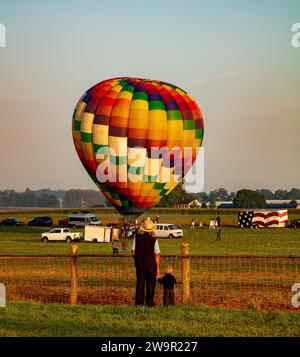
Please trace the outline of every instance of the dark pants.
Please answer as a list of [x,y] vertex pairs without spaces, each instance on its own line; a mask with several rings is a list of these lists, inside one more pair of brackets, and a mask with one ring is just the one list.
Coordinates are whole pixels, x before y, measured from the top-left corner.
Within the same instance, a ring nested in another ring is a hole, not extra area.
[[175,305],[175,303],[174,290],[172,289],[166,289],[165,291],[164,289],[163,300],[163,304],[164,306]]
[[113,248],[113,255],[117,255],[118,253],[118,248]]
[[154,301],[156,282],[156,267],[136,267],[136,275],[137,279],[136,286],[136,291],[135,304],[136,306],[140,305],[144,305],[145,295],[145,283],[146,285],[146,305],[150,307],[151,307],[155,305]]

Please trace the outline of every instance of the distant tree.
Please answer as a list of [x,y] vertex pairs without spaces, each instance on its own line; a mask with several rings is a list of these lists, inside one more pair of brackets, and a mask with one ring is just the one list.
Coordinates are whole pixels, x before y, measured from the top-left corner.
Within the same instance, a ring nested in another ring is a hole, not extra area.
[[0,207],[4,207],[5,205],[6,194],[4,192],[0,191]]
[[208,206],[206,202],[203,202],[201,206],[201,208],[207,208]]
[[27,188],[24,192],[17,192],[10,190],[5,191],[0,194],[0,205],[4,207],[59,207],[59,202],[55,196],[50,194],[37,196],[34,191]]
[[279,189],[280,190],[276,190],[274,194],[274,199],[281,200],[288,199],[288,191]]
[[236,196],[233,201],[234,207],[239,208],[265,208],[266,206],[266,201],[263,195],[255,191],[246,189],[238,190]]
[[105,201],[104,197],[102,195],[99,191],[91,190],[72,189],[65,192],[64,203],[65,207],[81,208],[84,207],[92,207],[98,205],[103,205]]
[[209,203],[208,207],[211,209],[215,209],[216,207],[216,202],[213,200],[212,199]]
[[38,206],[37,203],[37,198],[33,191],[32,191],[28,188],[27,188],[24,193],[19,193],[19,198],[20,202],[19,202],[18,206],[29,207],[34,207]]
[[229,200],[231,200],[232,201],[236,195],[236,193],[235,192],[231,192],[229,196]]
[[220,188],[215,190],[214,190],[210,192],[208,196],[210,201],[224,201],[228,200],[229,196],[229,195],[226,189],[222,188]]
[[60,207],[60,204],[58,199],[55,195],[51,194],[43,194],[37,197],[36,198],[36,206],[39,207],[52,207],[52,208],[56,207]]
[[206,192],[200,192],[199,194],[198,192],[199,201],[202,202],[209,202],[209,198]]
[[293,188],[288,192],[287,197],[288,195],[288,199],[295,200],[300,199],[300,190],[295,188]]
[[177,206],[177,205],[189,200],[192,201],[194,196],[190,194],[185,191],[183,183],[179,183],[172,192],[168,195],[163,197],[157,206],[158,207],[172,207]]
[[21,199],[20,198],[20,194],[19,194],[14,191],[12,191],[8,193],[6,199],[6,206],[13,207],[21,207],[22,205]]
[[266,200],[272,200],[274,197],[274,195],[272,191],[268,189],[259,189],[255,191],[261,194],[265,197]]
[[59,198],[63,199],[65,194],[65,190],[52,190],[48,188],[44,189],[41,189],[33,191],[36,196],[42,196],[44,194],[53,195]]

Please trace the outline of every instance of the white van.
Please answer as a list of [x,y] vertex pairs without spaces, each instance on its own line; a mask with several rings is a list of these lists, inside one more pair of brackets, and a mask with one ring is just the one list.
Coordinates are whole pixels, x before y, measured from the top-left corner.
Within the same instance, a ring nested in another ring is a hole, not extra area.
[[76,212],[74,213],[69,215],[68,218],[68,226],[75,228],[76,227],[82,227],[88,225],[92,225],[101,226],[101,222],[94,214],[81,212]]
[[169,224],[157,223],[159,224],[155,224],[155,229],[153,233],[153,236],[157,237],[173,239],[174,238],[182,238],[183,236],[183,230],[178,227],[177,225],[173,224]]

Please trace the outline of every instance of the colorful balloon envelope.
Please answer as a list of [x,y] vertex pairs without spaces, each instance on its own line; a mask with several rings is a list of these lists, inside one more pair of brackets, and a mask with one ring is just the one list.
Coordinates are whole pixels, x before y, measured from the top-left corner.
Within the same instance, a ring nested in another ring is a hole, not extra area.
[[138,216],[146,210],[157,205],[164,196],[169,194],[184,177],[193,164],[203,140],[204,125],[201,112],[195,101],[183,90],[171,84],[156,80],[124,77],[105,80],[92,87],[82,96],[77,105],[73,117],[73,138],[76,150],[82,163],[93,180],[110,203],[117,209],[120,214],[133,218]]

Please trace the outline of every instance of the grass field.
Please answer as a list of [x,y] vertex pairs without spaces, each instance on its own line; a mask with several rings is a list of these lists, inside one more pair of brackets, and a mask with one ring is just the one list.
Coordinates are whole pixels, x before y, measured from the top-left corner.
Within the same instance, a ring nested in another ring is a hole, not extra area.
[[73,306],[53,304],[51,305],[38,303],[27,302],[23,303],[11,303],[4,309],[0,309],[0,336],[115,336],[161,336],[180,336],[184,337],[199,336],[300,336],[300,314],[284,312],[268,312],[252,310],[232,310],[206,307],[192,308],[183,307],[157,308],[152,309],[118,306]]
[[[193,229],[187,228],[184,229],[184,238],[171,240],[167,239],[159,239],[160,246],[162,254],[180,254],[181,245],[183,241],[190,243],[190,254],[260,254],[283,255],[300,255],[300,229],[258,229],[222,228],[222,242],[215,242],[216,232],[208,229],[206,227]],[[24,227],[0,227],[0,254],[68,254],[71,246],[64,242],[54,242],[42,243],[40,237],[41,233],[47,231],[47,228]],[[79,250],[80,254],[111,253],[112,251],[111,243],[100,243],[78,242]]]
[[[280,311],[259,311],[252,307],[239,310],[203,306],[197,307],[185,307],[177,306],[173,309],[158,307],[154,309],[138,308],[130,306],[108,306],[82,305],[76,306],[27,302],[8,302],[8,306],[4,309],[0,309],[0,336],[300,336],[300,314],[296,312]],[[193,229],[184,228],[184,239],[159,239],[162,254],[179,254],[182,242],[189,242],[191,254],[230,255],[236,254],[281,255],[300,255],[300,230],[294,229],[260,229],[256,230],[231,227],[222,227],[222,242],[215,242],[215,231],[209,231],[207,227]],[[40,241],[40,235],[46,228],[24,227],[0,227],[0,254],[68,254],[70,250],[70,245],[64,242],[54,243],[44,243]],[[78,242],[80,254],[111,253],[111,243],[96,243]],[[161,221],[178,222],[178,217],[161,217]],[[222,221],[235,220],[234,216],[222,217]],[[187,221],[192,217],[183,217]],[[134,316],[135,323],[131,324]]]

